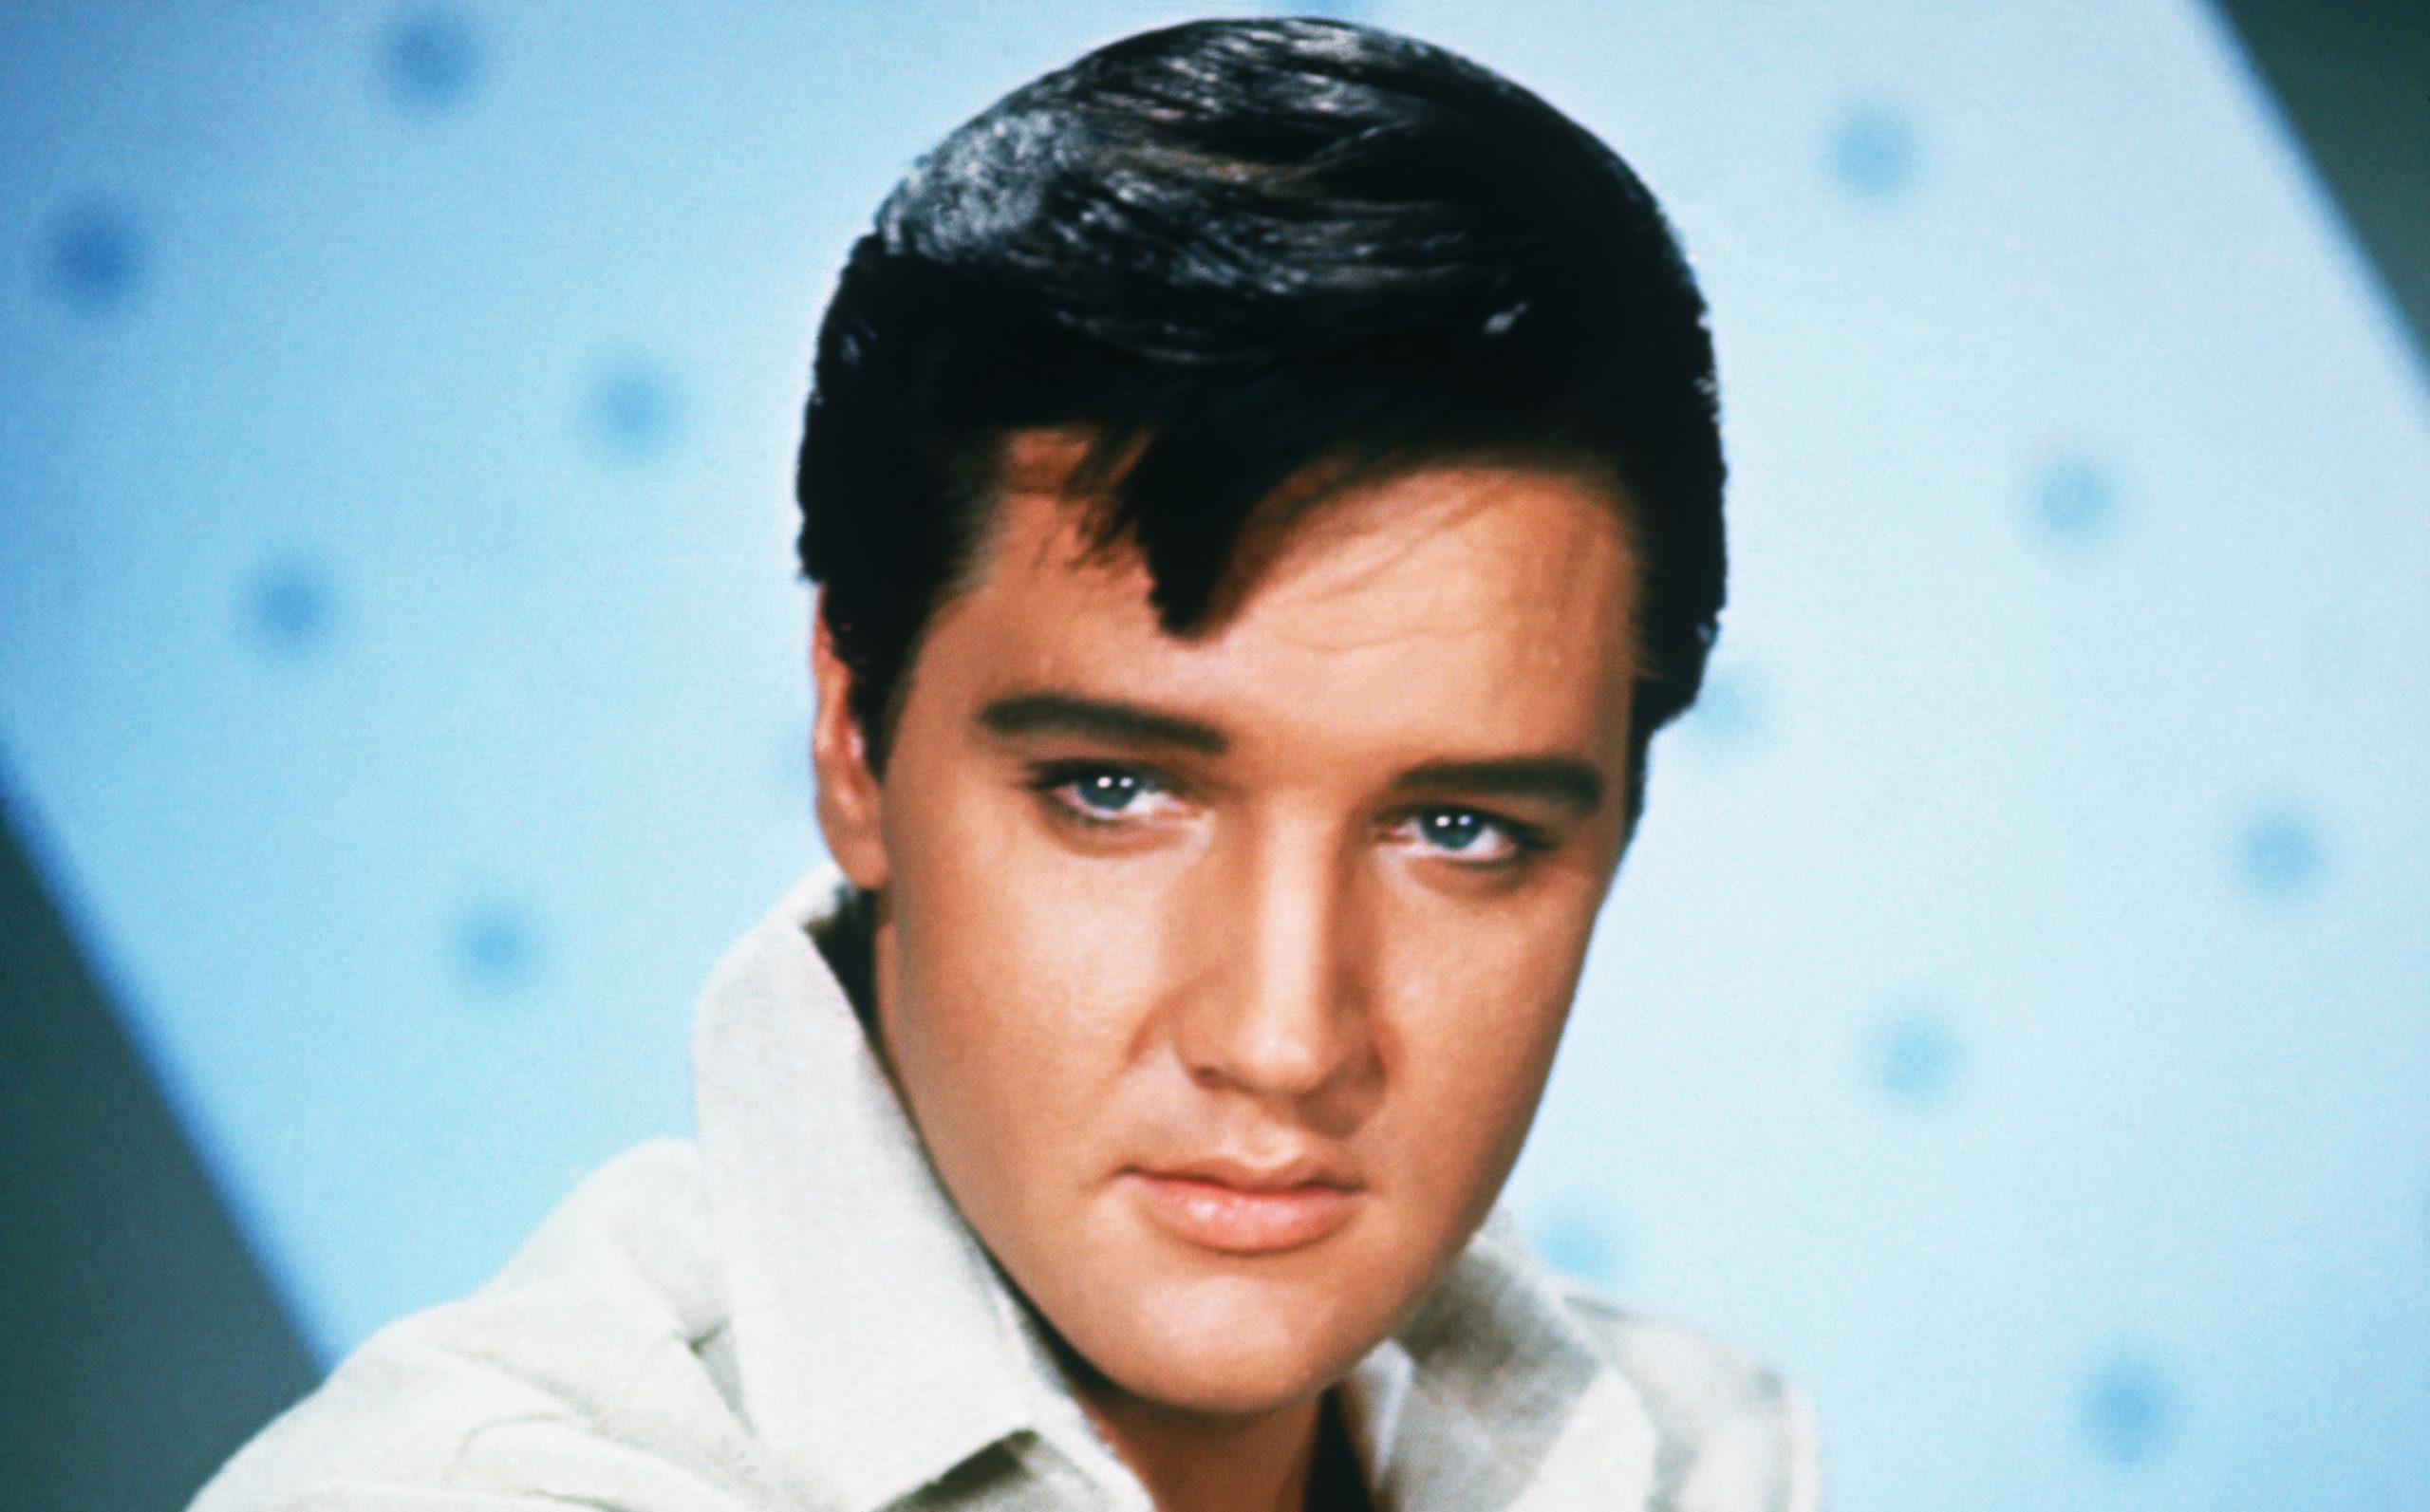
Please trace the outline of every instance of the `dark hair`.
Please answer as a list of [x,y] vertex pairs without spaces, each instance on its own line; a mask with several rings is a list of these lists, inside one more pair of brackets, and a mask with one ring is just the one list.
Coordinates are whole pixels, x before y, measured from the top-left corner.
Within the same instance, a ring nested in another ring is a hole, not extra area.
[[1724,594],[1723,481],[1712,355],[1701,297],[1654,200],[1628,167],[1595,137],[1525,90],[1440,48],[1374,28],[1315,19],[1203,22],[1128,37],[1019,89],[949,136],[891,192],[850,254],[820,332],[797,481],[804,571],[824,586],[821,612],[853,681],[852,711],[879,766],[924,629],[976,550],[1005,434],[1028,427],[1082,427],[1094,440],[1079,476],[1102,503],[1096,541],[1139,548],[1164,627],[1181,635],[1205,626],[1248,516],[1311,463],[1337,464],[1342,480],[1429,461],[1500,457],[1598,468],[1618,481],[1642,571],[1630,817],[1641,803],[1646,741],[1696,697]]

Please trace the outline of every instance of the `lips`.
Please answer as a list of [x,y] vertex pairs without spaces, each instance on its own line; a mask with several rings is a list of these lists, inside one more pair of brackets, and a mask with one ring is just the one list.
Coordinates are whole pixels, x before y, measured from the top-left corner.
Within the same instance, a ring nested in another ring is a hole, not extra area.
[[1223,1254],[1240,1256],[1275,1254],[1309,1246],[1332,1235],[1349,1221],[1365,1195],[1355,1183],[1307,1166],[1261,1168],[1219,1161],[1197,1163],[1163,1169],[1135,1168],[1123,1175],[1150,1222],[1186,1243]]

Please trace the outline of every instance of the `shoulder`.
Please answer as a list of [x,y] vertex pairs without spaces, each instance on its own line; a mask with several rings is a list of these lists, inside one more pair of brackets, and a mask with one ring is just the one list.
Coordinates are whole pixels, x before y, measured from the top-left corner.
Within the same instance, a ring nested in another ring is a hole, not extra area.
[[720,1345],[727,1316],[695,1153],[689,1142],[664,1140],[633,1148],[584,1180],[494,1280],[470,1297],[405,1318],[374,1335],[342,1363],[324,1385],[257,1436],[202,1492],[194,1512],[314,1507],[519,1506],[525,1494],[642,1506],[741,1507],[752,1456]]
[[1813,1511],[1820,1504],[1817,1436],[1812,1409],[1803,1394],[1751,1353],[1683,1325],[1632,1311],[1572,1282],[1557,1279],[1552,1284],[1565,1316],[1609,1370],[1623,1380],[1640,1403],[1655,1432],[1656,1505],[1681,1512]]

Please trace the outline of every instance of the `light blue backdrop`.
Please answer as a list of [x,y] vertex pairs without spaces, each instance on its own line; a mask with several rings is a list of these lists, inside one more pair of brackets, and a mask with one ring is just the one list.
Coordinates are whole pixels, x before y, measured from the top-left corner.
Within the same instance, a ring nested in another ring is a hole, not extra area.
[[[1473,52],[1601,130],[1667,198],[1715,305],[1734,468],[1735,599],[1707,707],[1658,745],[1649,820],[1603,924],[1564,1061],[1512,1197],[1559,1261],[1770,1355],[1818,1399],[1837,1508],[2430,1508],[2430,399],[2390,311],[2223,28],[2194,0],[1954,7],[1893,0],[1822,13],[1752,4],[1406,3],[1361,13]],[[804,768],[803,594],[790,573],[788,468],[812,328],[843,248],[916,151],[1008,85],[1173,8],[1119,4],[274,6],[17,3],[0,22],[0,742],[48,870],[198,1147],[322,1354],[488,1275],[576,1174],[632,1140],[686,1127],[685,1017],[708,963],[815,856]]]

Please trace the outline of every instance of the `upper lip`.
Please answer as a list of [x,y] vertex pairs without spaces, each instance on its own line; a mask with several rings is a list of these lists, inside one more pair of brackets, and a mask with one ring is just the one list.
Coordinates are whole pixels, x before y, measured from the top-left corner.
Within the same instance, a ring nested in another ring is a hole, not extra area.
[[1150,1177],[1206,1182],[1251,1192],[1275,1192],[1314,1185],[1354,1190],[1362,1185],[1341,1164],[1314,1153],[1304,1153],[1281,1160],[1255,1160],[1221,1153],[1143,1164],[1133,1168]]

